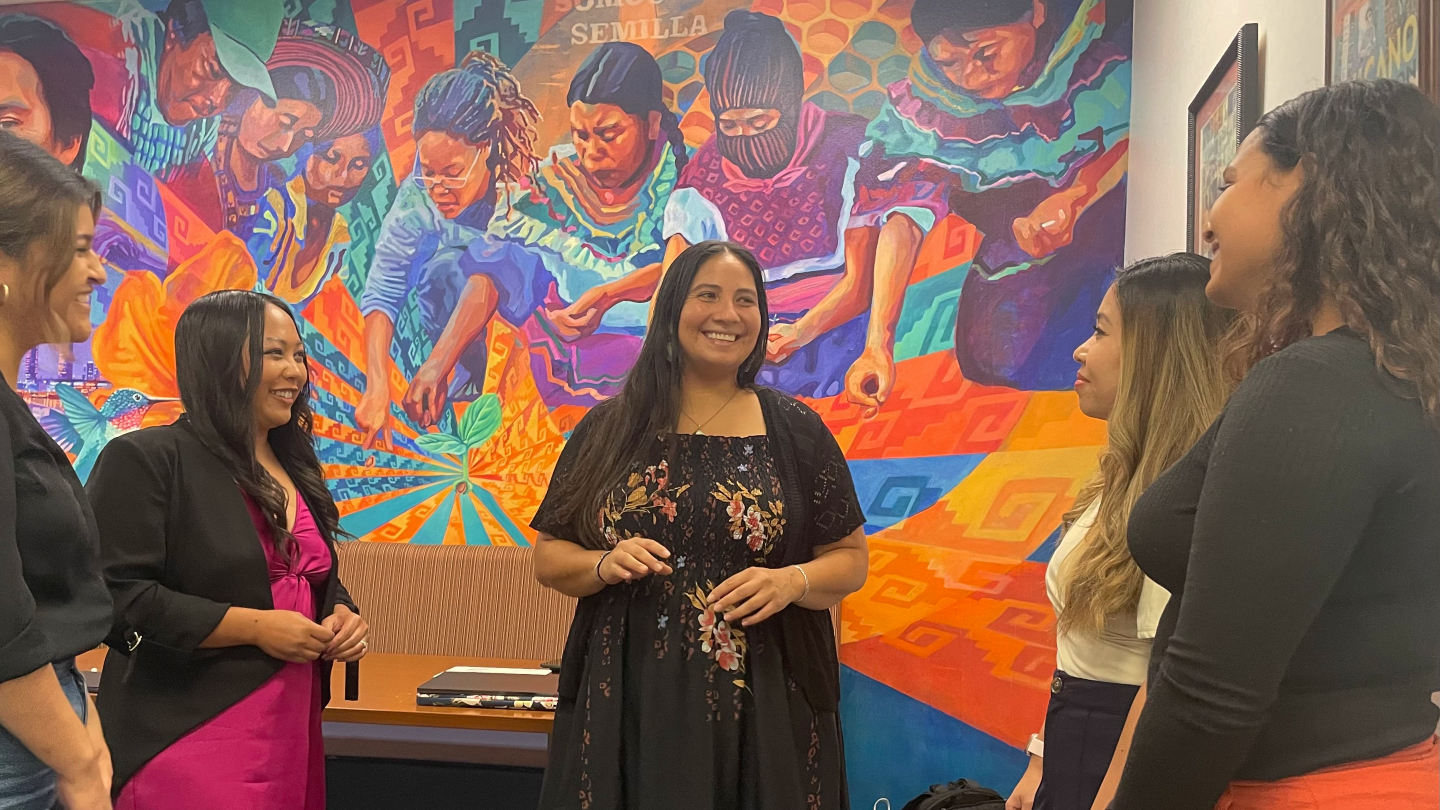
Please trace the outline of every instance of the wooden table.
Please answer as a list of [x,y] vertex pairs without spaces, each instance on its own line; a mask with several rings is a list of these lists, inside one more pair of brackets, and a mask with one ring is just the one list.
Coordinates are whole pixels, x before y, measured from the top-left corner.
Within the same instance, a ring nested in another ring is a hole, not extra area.
[[362,660],[360,670],[359,701],[344,701],[344,666],[336,664],[332,673],[332,699],[324,714],[324,720],[334,722],[506,731],[550,733],[553,723],[553,712],[416,706],[416,691],[418,686],[452,666],[479,666],[536,668],[540,661],[372,653]]
[[546,764],[553,712],[417,706],[416,687],[452,666],[538,667],[539,661],[373,653],[360,662],[359,701],[344,701],[344,666],[339,664],[332,669],[332,699],[323,716],[327,755],[437,761],[543,768]]
[[[452,666],[538,667],[539,661],[459,657],[371,653],[360,664],[359,700],[352,702],[344,700],[344,665],[335,665],[332,674],[332,699],[324,714],[327,754],[342,756],[368,756],[543,767],[554,715],[550,712],[417,706],[416,687]],[[81,655],[76,663],[82,671],[103,668],[104,649]]]

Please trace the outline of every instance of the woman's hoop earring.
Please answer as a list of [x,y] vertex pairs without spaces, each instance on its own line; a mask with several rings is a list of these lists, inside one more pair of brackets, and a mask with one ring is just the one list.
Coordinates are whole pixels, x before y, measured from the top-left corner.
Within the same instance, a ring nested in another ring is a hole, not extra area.
[[8,284],[0,284],[0,306],[4,306],[8,301],[8,297],[10,293],[10,289]]

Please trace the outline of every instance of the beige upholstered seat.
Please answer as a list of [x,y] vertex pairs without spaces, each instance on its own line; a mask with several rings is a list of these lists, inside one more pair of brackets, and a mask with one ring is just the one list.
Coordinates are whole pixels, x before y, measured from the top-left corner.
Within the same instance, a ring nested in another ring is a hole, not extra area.
[[340,576],[371,626],[370,649],[375,652],[550,660],[560,657],[576,601],[541,586],[535,579],[530,548],[479,546],[432,546],[375,542],[345,542],[340,545]]

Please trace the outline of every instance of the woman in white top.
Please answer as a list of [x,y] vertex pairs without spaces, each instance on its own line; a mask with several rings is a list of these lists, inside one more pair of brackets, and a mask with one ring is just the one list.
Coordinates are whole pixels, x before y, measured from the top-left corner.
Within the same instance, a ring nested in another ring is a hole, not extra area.
[[1083,413],[1108,422],[1108,440],[1096,479],[1082,491],[1067,518],[1068,527],[1048,566],[1047,589],[1057,616],[1057,664],[1045,725],[1029,744],[1029,767],[1007,803],[1007,810],[1105,810],[1123,769],[1129,736],[1143,703],[1151,640],[1169,595],[1141,573],[1127,551],[1125,527],[1132,506],[1146,487],[1189,448],[1219,413],[1228,392],[1217,347],[1230,322],[1228,314],[1209,303],[1204,292],[1209,276],[1209,261],[1195,254],[1181,253],[1142,261],[1120,272],[1099,306],[1094,334],[1074,353],[1080,368],[1075,386]]

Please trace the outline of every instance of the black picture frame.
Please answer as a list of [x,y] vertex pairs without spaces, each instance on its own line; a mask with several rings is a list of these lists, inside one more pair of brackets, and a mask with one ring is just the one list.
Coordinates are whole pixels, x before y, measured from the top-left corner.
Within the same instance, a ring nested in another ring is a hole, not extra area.
[[[1440,104],[1440,0],[1417,0],[1417,42],[1419,67],[1418,76],[1420,89]],[[1326,85],[1333,84],[1337,81],[1334,53],[1335,43],[1336,0],[1326,0],[1326,65],[1325,69]],[[1371,3],[1380,2],[1385,0],[1367,0]]]
[[1218,192],[1218,175],[1234,156],[1241,142],[1254,127],[1259,117],[1261,100],[1258,86],[1259,28],[1258,23],[1248,23],[1242,27],[1210,74],[1188,108],[1188,183],[1187,250],[1209,256],[1210,251],[1201,238],[1201,229],[1211,201]]

